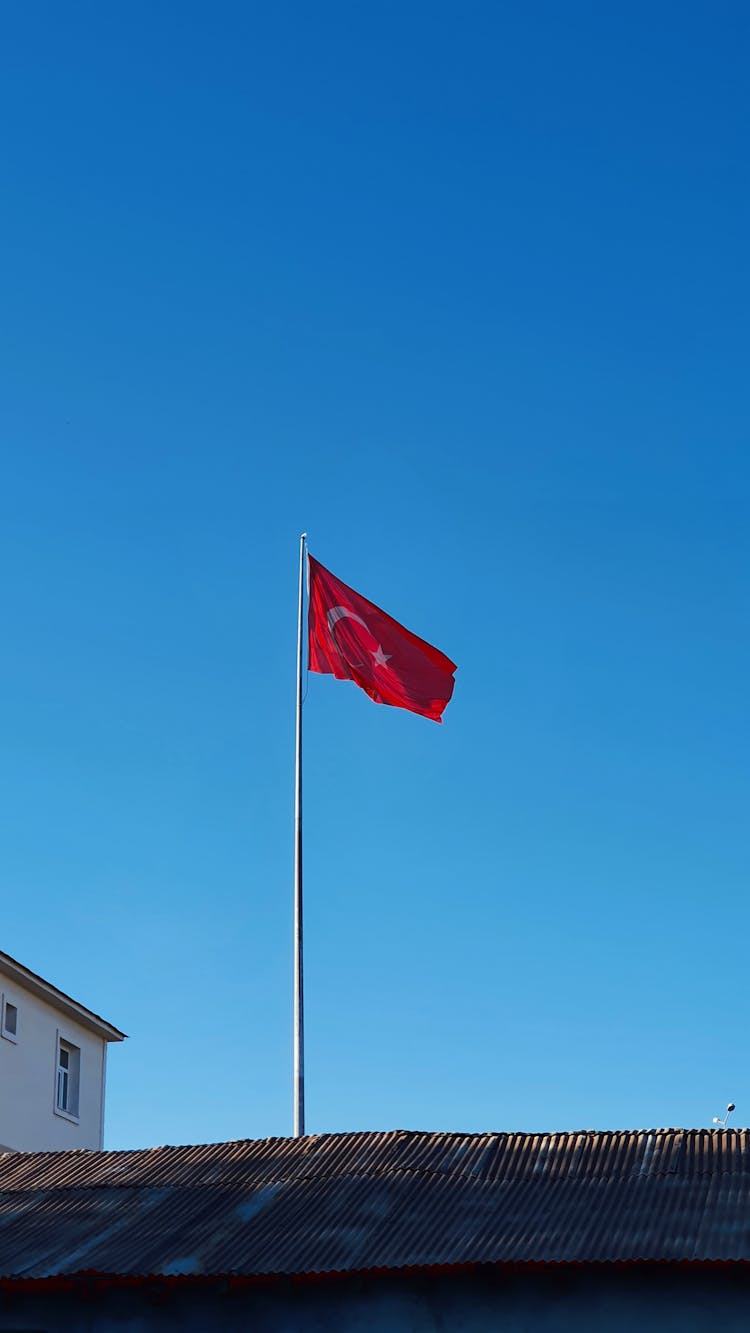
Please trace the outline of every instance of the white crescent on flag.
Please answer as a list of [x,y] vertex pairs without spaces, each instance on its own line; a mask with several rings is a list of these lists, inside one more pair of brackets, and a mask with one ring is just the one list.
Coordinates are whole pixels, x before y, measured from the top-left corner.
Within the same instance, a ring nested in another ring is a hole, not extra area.
[[359,623],[369,632],[369,628],[364,620],[356,613],[342,606],[337,606],[330,609],[327,613],[328,624],[331,631],[336,623],[343,618],[349,618],[353,619]]
[[[334,628],[338,621],[345,618],[350,618],[361,624],[376,642],[375,637],[364,619],[354,612],[340,605],[330,609],[327,613],[328,626],[340,655],[344,657],[335,635]],[[376,665],[385,666],[392,654],[385,654],[382,649],[382,645],[378,642],[377,651],[369,650]],[[349,663],[353,666],[359,665],[356,663]]]

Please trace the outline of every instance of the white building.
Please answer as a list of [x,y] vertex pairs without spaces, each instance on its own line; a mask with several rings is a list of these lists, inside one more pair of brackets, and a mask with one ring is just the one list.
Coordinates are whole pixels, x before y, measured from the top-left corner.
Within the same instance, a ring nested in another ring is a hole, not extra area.
[[102,1149],[103,1140],[107,1042],[124,1040],[125,1034],[8,955],[0,951],[0,1151],[37,1151],[81,1148]]

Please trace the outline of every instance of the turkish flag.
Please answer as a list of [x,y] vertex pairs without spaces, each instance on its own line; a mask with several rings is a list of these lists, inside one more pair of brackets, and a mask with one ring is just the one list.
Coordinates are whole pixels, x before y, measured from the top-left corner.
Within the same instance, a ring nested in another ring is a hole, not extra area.
[[453,691],[456,666],[447,656],[415,635],[371,602],[339,580],[309,555],[309,669],[314,672],[333,675],[338,679],[352,680],[376,702],[406,709],[439,722]]

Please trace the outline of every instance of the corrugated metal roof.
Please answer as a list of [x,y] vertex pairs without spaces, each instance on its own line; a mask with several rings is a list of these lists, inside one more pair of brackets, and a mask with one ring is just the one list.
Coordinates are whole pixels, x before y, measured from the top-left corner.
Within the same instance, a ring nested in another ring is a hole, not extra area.
[[0,1159],[0,1279],[47,1278],[86,1272],[124,1277],[307,1274],[487,1263],[578,1263],[642,1261],[750,1261],[750,1130],[665,1130],[642,1132],[465,1135],[409,1132],[342,1134],[119,1152],[18,1153]]

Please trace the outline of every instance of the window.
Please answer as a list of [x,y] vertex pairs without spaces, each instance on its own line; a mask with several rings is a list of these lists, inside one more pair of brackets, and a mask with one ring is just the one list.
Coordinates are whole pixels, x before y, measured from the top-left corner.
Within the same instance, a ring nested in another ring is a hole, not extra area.
[[78,1118],[79,1104],[80,1048],[58,1036],[56,1084],[56,1111],[74,1118]]
[[0,1034],[5,1038],[14,1042],[17,1042],[18,1026],[18,1011],[17,1006],[8,1000],[4,995],[2,998],[2,1018],[0,1028]]

